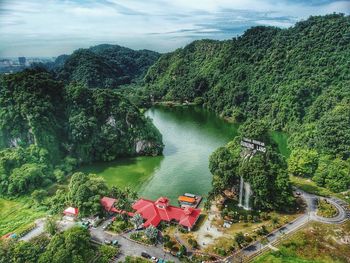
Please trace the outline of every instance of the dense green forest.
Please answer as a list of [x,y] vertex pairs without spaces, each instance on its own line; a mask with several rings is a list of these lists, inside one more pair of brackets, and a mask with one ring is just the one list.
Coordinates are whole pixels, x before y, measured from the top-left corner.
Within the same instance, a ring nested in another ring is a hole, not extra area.
[[289,174],[312,178],[318,185],[327,187],[337,192],[349,189],[350,185],[350,30],[350,17],[342,14],[333,14],[324,16],[313,16],[287,29],[261,26],[250,28],[242,36],[226,41],[202,40],[194,42],[185,47],[164,55],[150,68],[145,78],[146,87],[143,94],[137,94],[135,101],[143,102],[147,99],[158,101],[188,101],[200,104],[233,121],[242,122],[253,119],[265,121],[271,130],[281,130],[290,134],[289,143],[292,152],[289,162]]
[[[210,157],[209,168],[213,175],[213,188],[209,195],[210,200],[227,189],[235,188],[235,193],[239,192],[238,185],[239,187],[241,177],[250,184],[254,193],[251,197],[252,200],[250,205],[257,210],[272,210],[270,209],[284,210],[293,209],[293,203],[292,190],[287,171],[287,164],[284,158],[279,152],[276,145],[269,135],[268,128],[265,122],[248,121],[239,128],[240,135],[238,136],[226,146],[218,148]],[[253,153],[240,145],[241,139],[244,137],[253,138],[266,143],[266,153],[260,152]]]
[[98,248],[94,247],[90,241],[91,237],[89,231],[80,227],[73,227],[62,233],[56,233],[53,237],[49,238],[46,234],[41,235],[32,239],[31,242],[8,240],[0,240],[0,263],[15,263],[19,262],[34,263],[47,263],[52,262],[56,263],[67,262],[88,262],[92,259],[102,263],[107,263],[117,254],[117,249],[111,246],[102,245],[102,246]]
[[78,49],[70,55],[61,55],[52,63],[48,63],[44,66],[49,70],[55,72],[56,76],[67,83],[74,82],[79,82],[90,88],[117,88],[122,85],[137,82],[142,79],[150,66],[159,58],[160,54],[156,52],[147,50],[141,50],[137,51],[116,45],[101,44],[103,45],[94,46],[87,49]]
[[0,139],[1,143],[0,160],[0,194],[16,195],[30,192],[39,186],[46,186],[53,182],[62,180],[63,175],[71,172],[77,164],[95,161],[110,161],[123,156],[146,155],[156,155],[161,153],[163,145],[161,135],[149,119],[143,116],[141,112],[123,96],[113,90],[97,89],[89,89],[80,84],[73,83],[67,86],[57,80],[49,73],[40,69],[33,69],[10,75],[3,75],[0,80]]

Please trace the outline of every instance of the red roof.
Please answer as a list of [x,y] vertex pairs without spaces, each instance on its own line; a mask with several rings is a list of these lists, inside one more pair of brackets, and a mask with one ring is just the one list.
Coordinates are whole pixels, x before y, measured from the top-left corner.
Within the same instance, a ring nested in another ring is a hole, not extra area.
[[66,215],[72,215],[77,216],[79,212],[78,208],[70,207],[67,208],[62,212]]
[[107,212],[110,212],[113,207],[114,209],[114,204],[117,200],[113,198],[107,197],[103,197],[100,201],[101,204]]
[[103,197],[100,201],[101,204],[107,212],[111,212],[123,214],[121,213],[127,213],[130,217],[134,216],[134,213],[130,212],[123,211],[118,209],[114,207],[114,205],[117,201],[118,200],[113,198],[107,197]]
[[196,222],[201,212],[201,209],[188,208],[184,209],[177,207],[169,205],[169,200],[165,197],[160,197],[157,201],[153,201],[145,199],[141,199],[136,202],[132,207],[136,210],[136,213],[140,214],[146,221],[144,224],[145,228],[151,225],[157,227],[161,221],[170,221],[175,220],[180,224],[186,227],[192,228]]

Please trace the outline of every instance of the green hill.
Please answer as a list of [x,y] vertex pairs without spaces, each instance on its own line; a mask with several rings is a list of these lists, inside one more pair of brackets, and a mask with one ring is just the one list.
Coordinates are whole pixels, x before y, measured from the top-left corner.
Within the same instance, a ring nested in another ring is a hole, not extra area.
[[114,160],[122,156],[151,155],[160,154],[163,146],[160,133],[153,125],[137,108],[121,95],[115,91],[106,89],[89,89],[79,84],[64,86],[62,82],[55,80],[50,73],[37,69],[2,76],[0,80],[0,141],[3,149],[0,153],[0,193],[16,194],[31,191],[39,185],[49,185],[52,181],[61,179],[63,173],[71,171],[73,166],[79,163]]
[[[314,16],[287,29],[260,26],[249,29],[240,37],[225,41],[202,40],[194,42],[185,47],[164,55],[151,67],[145,77],[146,87],[145,97],[151,95],[155,101],[193,101],[211,109],[226,118],[240,122],[252,119],[265,121],[272,130],[283,130],[290,134],[289,145],[293,150],[290,160],[291,168],[290,173],[294,175],[315,176],[319,185],[326,186],[336,191],[343,191],[350,187],[350,78],[350,17],[342,14],[333,14],[324,16]],[[307,157],[313,153],[301,156],[300,148],[308,152],[312,149],[316,151],[316,157],[310,165]],[[333,185],[336,176],[344,179],[341,185]],[[333,167],[333,173],[321,167]],[[341,175],[335,175],[337,170],[342,170]]]
[[54,63],[51,63],[46,67],[53,70],[57,73],[58,78],[65,81],[66,83],[75,82],[83,83],[85,85],[90,88],[116,88],[122,85],[136,82],[143,78],[149,67],[158,59],[160,54],[147,50],[141,50],[137,51],[116,45],[101,44],[103,45],[94,46],[88,49],[78,49],[70,55],[63,55],[58,57]]

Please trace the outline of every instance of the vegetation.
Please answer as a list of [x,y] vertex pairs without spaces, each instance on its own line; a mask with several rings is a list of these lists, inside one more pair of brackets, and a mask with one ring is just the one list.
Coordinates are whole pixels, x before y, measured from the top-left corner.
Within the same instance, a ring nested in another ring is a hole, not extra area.
[[149,235],[146,235],[145,231],[136,231],[138,232],[134,232],[130,234],[130,238],[133,240],[143,243],[147,244],[148,245],[153,245],[155,241],[156,240],[152,240],[147,236]]
[[[55,233],[50,240],[46,235],[37,236],[29,242],[19,241],[15,241],[10,239],[4,240],[0,240],[0,263],[18,263],[22,262],[28,263],[65,262],[69,263],[84,262],[89,262],[96,255],[90,241],[90,235],[88,231],[80,227],[76,227],[67,230],[63,233]],[[113,246],[101,245],[98,250],[98,262],[109,262],[119,253],[119,249]]]
[[8,240],[0,239],[0,263],[37,263],[41,254],[45,251],[45,249],[49,243],[48,237],[44,236],[40,236],[31,240],[31,243],[22,241],[17,242],[13,240]]
[[313,16],[306,20],[299,22],[293,27],[286,29],[258,26],[247,30],[242,36],[226,41],[201,40],[193,42],[186,47],[164,55],[150,68],[145,78],[146,87],[144,94],[158,101],[186,101],[199,103],[224,117],[237,122],[244,122],[250,120],[264,120],[271,130],[283,130],[290,134],[289,145],[293,152],[289,162],[290,166],[289,172],[294,175],[312,178],[318,185],[326,187],[336,192],[343,191],[350,187],[350,170],[349,166],[350,148],[350,93],[348,88],[350,81],[350,53],[349,34],[350,17],[339,13],[323,16]]
[[[239,186],[241,176],[247,182],[249,182],[254,192],[251,203],[254,208],[267,210],[272,209],[286,210],[292,208],[293,200],[291,187],[286,170],[287,166],[283,156],[278,153],[277,145],[269,138],[267,127],[263,122],[254,122],[248,121],[240,127],[240,136],[237,137],[225,147],[221,147],[212,154],[210,158],[209,168],[213,175],[213,189],[209,196],[213,197],[224,192],[224,190],[234,187],[237,194],[239,191]],[[239,145],[242,137],[252,138],[266,143],[266,154],[258,151],[252,155],[250,151]]]
[[337,215],[338,211],[332,204],[328,203],[326,199],[319,199],[317,209],[318,207],[317,215],[328,218],[331,218]]
[[141,257],[134,257],[128,256],[126,257],[124,262],[127,263],[150,263],[151,261]]
[[[80,85],[74,84],[64,87],[62,83],[53,79],[48,72],[38,69],[32,69],[20,73],[2,76],[0,80],[0,145],[3,149],[0,153],[0,194],[7,195],[23,195],[41,187],[45,187],[56,181],[60,182],[64,181],[65,176],[71,173],[78,163],[84,163],[94,161],[110,161],[122,156],[143,155],[155,155],[160,153],[162,149],[161,136],[150,120],[144,117],[137,108],[121,95],[111,90],[90,90]],[[39,202],[43,193],[36,192],[34,196]]]
[[283,263],[281,262],[294,263],[312,263],[317,262],[317,263],[340,262],[348,262],[348,258],[350,254],[349,245],[342,242],[342,237],[343,237],[349,234],[349,221],[344,225],[331,225],[318,223],[314,223],[298,232],[284,241],[282,243],[278,248],[279,250],[274,252],[270,252],[261,256],[252,262],[255,263],[270,262]]
[[81,83],[85,86],[91,88],[117,88],[122,85],[129,84],[133,82],[138,82],[145,74],[148,68],[159,58],[159,53],[147,50],[141,50],[137,51],[116,45],[101,44],[103,45],[94,46],[87,49],[78,49],[70,55],[63,55],[58,57],[55,62],[44,65],[47,69],[52,70],[56,73],[58,79],[65,81],[66,83],[77,82]]
[[103,245],[99,247],[99,255],[100,253],[99,261],[97,262],[104,263],[108,263],[117,256],[119,252],[119,248],[114,246],[107,245]]
[[17,198],[16,200],[12,200],[0,198],[0,236],[10,233],[15,233],[18,235],[23,231],[32,225],[32,222],[37,219],[44,216],[45,212],[37,208],[30,205],[30,200],[27,198]]
[[121,233],[132,228],[132,224],[127,220],[126,220],[123,218],[117,216],[116,218],[111,225],[110,224],[109,230],[114,232],[117,233]]

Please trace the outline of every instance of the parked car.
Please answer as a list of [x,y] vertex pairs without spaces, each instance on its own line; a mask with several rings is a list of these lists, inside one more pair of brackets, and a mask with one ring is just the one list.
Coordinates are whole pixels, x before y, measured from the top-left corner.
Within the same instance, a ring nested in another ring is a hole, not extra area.
[[119,244],[118,240],[113,240],[112,243],[113,246],[118,246]]
[[156,257],[152,256],[151,259],[152,261],[157,262],[158,262],[158,259]]
[[145,258],[150,259],[151,257],[148,253],[144,251],[144,252],[141,253],[141,256]]
[[113,243],[109,240],[105,239],[104,242],[104,243],[108,245],[112,244]]

